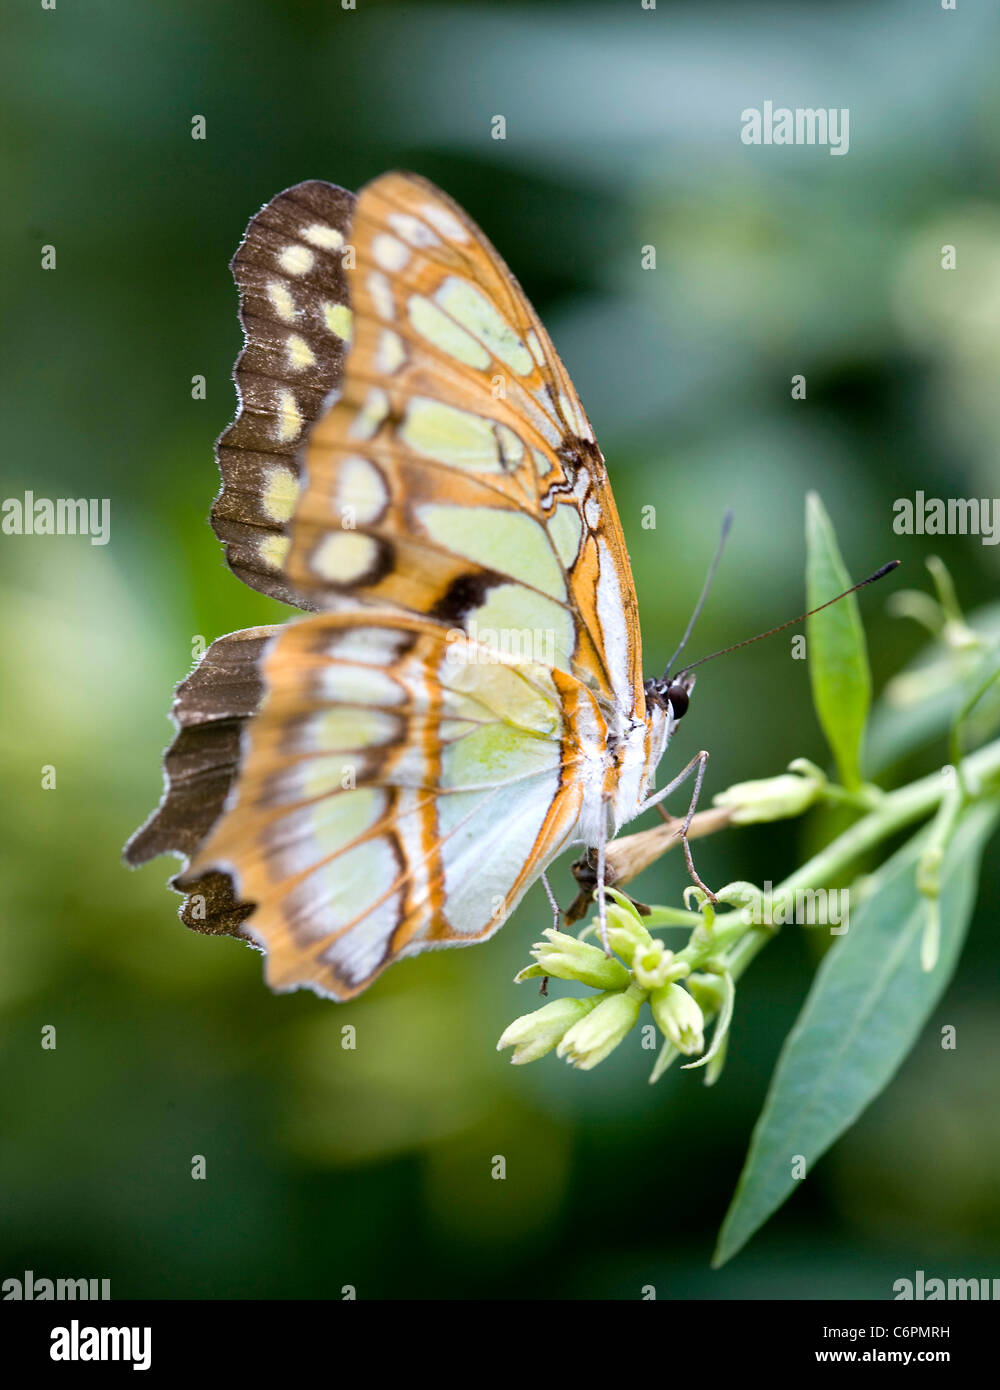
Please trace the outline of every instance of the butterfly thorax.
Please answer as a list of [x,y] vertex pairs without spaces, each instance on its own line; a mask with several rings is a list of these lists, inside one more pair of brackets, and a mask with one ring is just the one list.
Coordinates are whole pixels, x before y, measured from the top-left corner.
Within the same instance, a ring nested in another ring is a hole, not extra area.
[[675,722],[666,708],[651,702],[642,718],[599,720],[599,729],[588,730],[581,741],[586,768],[582,781],[584,792],[577,837],[590,848],[596,846],[602,836],[608,840],[638,814],[643,802],[654,789],[656,769],[666,747]]

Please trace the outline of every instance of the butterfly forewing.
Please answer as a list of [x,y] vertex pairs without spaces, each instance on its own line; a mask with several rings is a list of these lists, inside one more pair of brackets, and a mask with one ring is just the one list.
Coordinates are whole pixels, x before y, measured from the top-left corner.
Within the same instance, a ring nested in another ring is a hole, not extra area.
[[288,525],[298,499],[301,449],[308,430],[328,397],[340,387],[344,359],[351,334],[351,315],[343,263],[355,195],[330,184],[312,180],[280,193],[253,218],[231,266],[240,294],[240,316],[246,340],[233,372],[240,402],[236,418],[216,444],[223,487],[212,509],[212,526],[225,545],[228,564],[252,588],[299,607],[312,608],[315,601],[290,587],[283,572],[289,544]]
[[324,608],[362,601],[429,615],[473,633],[489,633],[573,674],[630,715],[644,709],[633,584],[615,506],[589,422],[549,338],[508,269],[475,224],[435,187],[411,175],[389,174],[361,190],[350,230],[356,261],[348,276],[355,330],[341,395],[319,418],[304,452],[307,482],[294,516],[288,571],[292,583]]

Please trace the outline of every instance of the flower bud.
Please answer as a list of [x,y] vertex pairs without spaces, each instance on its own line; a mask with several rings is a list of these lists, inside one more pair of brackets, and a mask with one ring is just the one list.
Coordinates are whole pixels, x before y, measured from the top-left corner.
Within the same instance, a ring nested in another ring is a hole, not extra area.
[[685,977],[690,971],[690,966],[685,962],[676,960],[674,952],[665,947],[662,941],[655,939],[650,942],[649,947],[637,949],[632,959],[632,968],[634,979],[639,986],[647,990],[656,990],[670,982]]
[[677,983],[668,983],[650,994],[650,1005],[656,1023],[665,1036],[678,1050],[686,1055],[693,1055],[704,1050],[704,1018],[701,1010],[691,994]]
[[796,816],[808,809],[818,798],[821,792],[822,783],[814,778],[788,773],[771,778],[735,784],[713,798],[714,804],[729,809],[732,823],[736,825],[770,821]]
[[636,1024],[645,994],[631,985],[628,989],[604,995],[590,1014],[568,1029],[558,1047],[558,1054],[577,1068],[589,1070],[606,1058]]
[[609,946],[628,964],[632,964],[636,952],[656,944],[634,910],[622,908],[616,905],[607,904],[607,934]]
[[534,1061],[547,1054],[560,1042],[567,1030],[585,1018],[598,1005],[599,997],[586,999],[568,998],[556,1000],[513,1021],[504,1032],[497,1044],[497,1050],[513,1047],[512,1064],[519,1065]]
[[[549,928],[542,934],[548,939],[543,943],[538,943],[531,949],[537,965],[528,968],[533,976],[539,973],[556,978],[577,981],[597,990],[621,990],[629,984],[629,972],[619,960],[606,956],[602,950],[567,934]],[[518,979],[529,977],[527,972],[522,972]]]

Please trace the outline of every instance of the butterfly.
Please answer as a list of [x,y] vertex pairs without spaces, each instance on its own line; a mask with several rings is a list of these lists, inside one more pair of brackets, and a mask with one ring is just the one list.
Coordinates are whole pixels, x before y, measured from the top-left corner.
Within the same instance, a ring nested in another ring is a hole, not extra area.
[[169,851],[188,861],[172,884],[185,894],[181,919],[198,930],[242,936],[265,952],[265,981],[277,991],[306,987],[340,1001],[355,996],[401,956],[488,939],[557,855],[573,843],[594,851],[601,891],[605,846],[621,826],[661,799],[707,757],[700,753],[667,788],[653,792],[656,768],[690,696],[693,678],[643,680],[637,602],[626,546],[601,451],[570,378],[516,279],[472,219],[431,182],[395,171],[373,180],[356,196],[323,181],[304,182],[278,195],[253,218],[233,262],[246,341],[235,368],[238,414],[216,445],[222,483],[211,517],[231,570],[248,585],[307,613],[287,624],[232,633],[217,640],[174,696],[176,737],[164,755],[165,791],[159,807],[125,848],[130,865]]

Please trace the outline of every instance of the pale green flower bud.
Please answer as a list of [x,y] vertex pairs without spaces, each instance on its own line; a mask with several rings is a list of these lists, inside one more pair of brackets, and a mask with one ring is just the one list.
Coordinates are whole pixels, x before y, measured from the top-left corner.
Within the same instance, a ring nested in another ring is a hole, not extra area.
[[713,803],[730,811],[731,823],[736,825],[772,821],[799,815],[813,805],[820,795],[822,784],[817,778],[787,773],[771,778],[735,784],[713,798]]
[[686,1055],[693,1055],[704,1051],[704,1017],[700,1008],[692,996],[678,983],[669,983],[650,994],[650,1005],[656,1023],[665,1036],[678,1050]]
[[690,971],[690,966],[685,962],[676,960],[674,952],[665,947],[664,943],[657,939],[652,939],[647,947],[635,950],[632,960],[632,969],[634,978],[637,984],[647,990],[656,990],[670,982],[685,977]]
[[605,1059],[637,1023],[645,993],[632,985],[626,990],[605,994],[591,1013],[567,1031],[558,1047],[558,1054],[579,1069],[589,1070]]
[[497,1044],[497,1050],[513,1047],[512,1064],[519,1065],[537,1060],[556,1047],[568,1029],[587,1016],[599,1002],[599,996],[584,999],[568,998],[556,1000],[513,1021],[504,1032]]
[[629,972],[619,960],[607,957],[601,949],[572,936],[548,927],[543,934],[548,939],[543,943],[537,943],[531,950],[537,964],[518,976],[518,980],[541,974],[561,979],[577,981],[597,990],[621,990],[629,984]]
[[637,951],[648,948],[656,944],[653,938],[634,911],[609,904],[607,908],[607,934],[609,946],[627,963],[631,964]]

